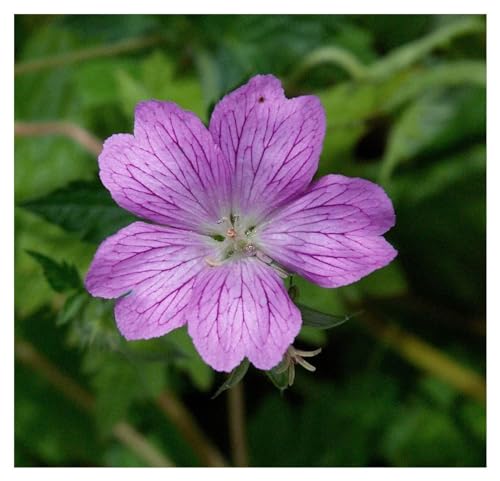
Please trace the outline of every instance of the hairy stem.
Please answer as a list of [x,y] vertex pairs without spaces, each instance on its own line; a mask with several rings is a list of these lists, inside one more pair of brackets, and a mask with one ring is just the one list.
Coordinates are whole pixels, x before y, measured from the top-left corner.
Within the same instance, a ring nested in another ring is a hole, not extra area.
[[[95,401],[91,394],[84,389],[72,379],[60,371],[57,366],[37,351],[33,345],[26,341],[17,339],[15,345],[15,353],[16,359],[43,376],[49,383],[63,394],[67,398],[72,401],[83,410],[87,412],[92,412],[95,405]],[[123,421],[117,423],[112,430],[114,437],[151,466],[160,467],[170,467],[174,466],[173,462],[163,454],[142,435],[129,424]]]
[[69,138],[77,143],[90,153],[95,156],[99,155],[102,149],[102,142],[96,137],[88,131],[77,125],[67,121],[57,121],[55,122],[15,122],[15,135],[21,137],[56,135],[61,135]]
[[108,57],[130,52],[159,44],[165,40],[161,35],[152,35],[143,37],[129,39],[118,42],[114,44],[95,47],[75,51],[51,57],[44,58],[23,62],[15,65],[15,76],[35,72],[52,68],[62,67],[70,64],[101,57]]
[[157,398],[156,402],[159,408],[176,427],[195,452],[206,466],[215,467],[220,467],[227,466],[227,462],[217,448],[205,435],[191,414],[172,392],[165,391]]
[[233,464],[238,467],[248,467],[248,460],[245,425],[245,410],[244,403],[243,380],[227,391],[228,400],[229,422],[229,430]]

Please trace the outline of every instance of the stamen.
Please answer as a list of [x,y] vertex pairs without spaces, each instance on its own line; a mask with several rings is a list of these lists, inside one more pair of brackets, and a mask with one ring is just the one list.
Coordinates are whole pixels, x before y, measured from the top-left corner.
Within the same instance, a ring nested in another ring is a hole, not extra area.
[[321,348],[311,351],[305,351],[296,349],[290,344],[284,356],[281,365],[274,369],[277,374],[287,372],[288,376],[288,386],[292,386],[295,378],[295,365],[297,364],[301,366],[305,369],[311,372],[315,372],[316,368],[308,362],[303,359],[305,357],[311,357],[321,353]]
[[280,374],[284,372],[289,369],[290,365],[290,361],[288,357],[287,358],[285,353],[285,358],[281,365],[277,366],[279,367],[274,368],[274,370],[276,374]]
[[282,279],[287,279],[289,275],[289,273],[280,266],[276,264],[272,264],[271,266],[277,273]]
[[301,365],[303,368],[311,372],[315,372],[316,368],[312,365],[306,361],[302,358],[301,357],[297,357],[295,360],[297,364]]
[[231,218],[231,223],[235,226],[239,224],[240,216],[238,215],[232,215]]
[[305,351],[294,348],[294,354],[299,356],[302,357],[313,357],[321,353],[322,349],[320,348],[317,349],[312,351]]
[[226,236],[230,238],[235,238],[237,234],[236,230],[232,227],[228,229],[226,233]]
[[286,279],[290,275],[291,275],[286,269],[276,262],[273,259],[262,252],[258,250],[257,249],[256,255],[258,259],[274,269],[278,274],[281,278]]
[[222,264],[222,262],[214,260],[208,257],[204,259],[207,265],[211,266],[209,267],[214,267],[221,266]]
[[268,265],[271,265],[273,261],[271,257],[267,256],[267,255],[260,251],[258,251],[257,254],[257,258],[261,261]]
[[252,244],[248,244],[244,249],[245,254],[249,255],[247,256],[252,256],[256,255],[257,250],[255,246]]
[[288,385],[291,386],[293,385],[295,377],[295,371],[294,364],[292,363],[288,372]]

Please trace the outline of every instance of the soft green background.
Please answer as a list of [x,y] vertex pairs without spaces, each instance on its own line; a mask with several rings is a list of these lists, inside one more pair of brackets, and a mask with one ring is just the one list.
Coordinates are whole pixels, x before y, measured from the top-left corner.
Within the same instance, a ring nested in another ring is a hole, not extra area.
[[[400,252],[395,262],[354,285],[335,290],[321,289],[299,280],[299,301],[326,313],[341,315],[364,311],[338,328],[326,331],[305,328],[296,345],[303,348],[323,347],[323,353],[314,360],[316,374],[298,369],[294,386],[281,395],[265,375],[251,367],[244,381],[250,465],[256,466],[485,466],[486,415],[484,402],[462,374],[463,369],[485,376],[485,129],[486,125],[485,18],[459,16],[16,16],[16,65],[96,47],[105,49],[79,60],[15,75],[15,121],[72,121],[103,139],[113,133],[131,131],[136,101],[152,98],[172,100],[207,121],[211,107],[223,94],[257,73],[272,73],[282,80],[289,96],[310,93],[318,94],[326,110],[328,128],[318,176],[332,172],[367,178],[381,183],[394,201],[398,224],[387,236]],[[183,329],[158,340],[126,344],[115,331],[110,304],[91,299],[79,291],[73,264],[83,277],[99,241],[130,219],[114,205],[97,181],[96,159],[68,137],[47,135],[15,138],[15,277],[16,339],[27,341],[97,399],[93,415],[79,409],[32,366],[16,362],[16,466],[143,466],[144,461],[110,435],[114,423],[125,419],[179,466],[203,465],[193,450],[153,403],[163,389],[176,394],[221,451],[230,459],[225,394],[211,401],[211,395],[225,379],[202,364]],[[461,368],[453,381],[438,361],[417,346],[414,357],[403,352],[404,342],[389,342],[372,324],[398,327],[438,350]],[[147,47],[109,55],[108,48],[123,40],[157,35]],[[40,264],[27,250],[47,255]],[[55,290],[46,282],[43,265]]]

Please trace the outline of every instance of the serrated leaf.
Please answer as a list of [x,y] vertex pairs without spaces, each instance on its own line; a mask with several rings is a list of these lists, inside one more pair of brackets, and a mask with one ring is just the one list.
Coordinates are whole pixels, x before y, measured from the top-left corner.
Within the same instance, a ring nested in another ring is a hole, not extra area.
[[27,251],[27,253],[37,261],[42,268],[47,281],[54,291],[59,292],[66,292],[75,289],[83,288],[79,273],[75,267],[63,261],[59,263],[49,257],[34,251]]
[[45,196],[22,203],[22,207],[61,227],[66,231],[75,233],[83,240],[94,242],[99,242],[134,220],[133,216],[116,205],[107,191],[96,181],[90,182],[76,181],[63,188],[54,191]]
[[237,367],[233,369],[226,380],[218,389],[212,397],[213,400],[223,392],[233,387],[239,383],[244,377],[249,367],[249,361],[245,358]]
[[302,315],[303,325],[313,327],[319,329],[328,329],[339,326],[343,324],[358,313],[342,316],[338,316],[324,313],[308,307],[304,305],[298,303],[296,304],[300,311]]

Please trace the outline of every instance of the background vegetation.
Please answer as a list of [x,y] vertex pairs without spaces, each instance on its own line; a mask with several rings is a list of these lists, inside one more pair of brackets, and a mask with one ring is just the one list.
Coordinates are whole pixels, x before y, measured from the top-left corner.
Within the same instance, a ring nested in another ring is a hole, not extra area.
[[[479,16],[17,16],[15,86],[15,198],[16,466],[136,466],[159,465],[196,466],[248,463],[253,466],[485,466],[485,128],[486,124],[485,19]],[[323,312],[341,316],[363,311],[342,325],[326,331],[305,326],[296,345],[305,349],[324,348],[315,360],[316,374],[298,369],[294,386],[281,394],[264,374],[250,367],[242,385],[212,400],[212,395],[225,378],[202,363],[183,328],[157,340],[127,343],[120,338],[113,321],[111,303],[89,298],[80,284],[99,242],[132,219],[115,205],[97,179],[96,159],[101,140],[114,133],[131,131],[136,101],[153,98],[173,100],[208,121],[211,106],[226,92],[256,73],[272,73],[283,80],[288,96],[312,92],[320,97],[327,112],[328,128],[318,176],[332,172],[368,178],[383,184],[393,199],[398,219],[388,238],[399,250],[397,261],[352,286],[328,291],[297,279],[300,303]]]

